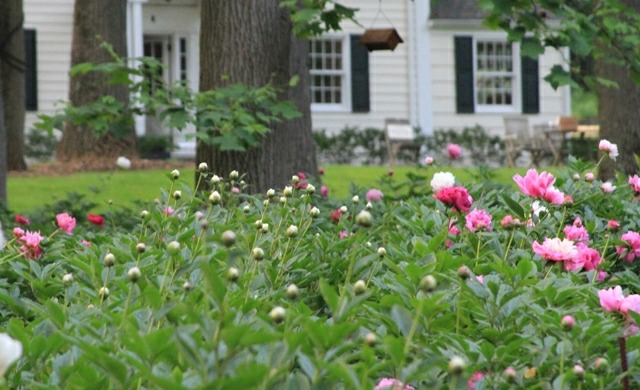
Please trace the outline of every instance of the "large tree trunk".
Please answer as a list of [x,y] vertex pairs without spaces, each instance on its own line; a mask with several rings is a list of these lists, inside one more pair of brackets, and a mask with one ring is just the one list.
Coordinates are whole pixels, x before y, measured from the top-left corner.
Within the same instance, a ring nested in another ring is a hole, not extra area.
[[[104,40],[112,45],[115,52],[122,57],[126,57],[126,0],[75,0],[74,21],[71,61],[72,66],[85,62],[98,63],[114,61],[108,52],[99,47]],[[79,126],[68,123],[65,127],[62,138],[56,150],[56,158],[62,162],[75,161],[90,163],[98,161],[114,161],[118,156],[137,157],[135,130],[133,124],[128,134],[119,138],[110,133],[97,139],[92,129],[84,125]],[[110,95],[125,103],[129,102],[129,92],[126,86],[107,85],[104,75],[90,73],[86,75],[78,75],[70,79],[69,100],[75,107],[90,103],[102,96]]]
[[6,133],[4,109],[3,88],[3,71],[0,66],[0,203],[6,207],[7,205],[7,194],[6,190],[7,174],[7,161],[6,156],[7,156]]
[[6,134],[6,142],[11,146],[7,151],[7,165],[9,170],[26,170],[26,164],[24,158],[25,96],[25,81],[24,77],[25,65],[23,26],[24,17],[22,0],[2,0],[0,4],[0,67],[2,68],[4,109],[5,117],[4,121]]
[[[619,155],[616,162],[606,159],[601,166],[600,177],[604,179],[611,178],[615,175],[615,170],[619,170],[627,174],[639,171],[634,159],[634,154],[640,154],[640,128],[638,124],[640,120],[640,87],[631,80],[625,67],[608,63],[604,58],[596,60],[595,71],[596,76],[614,81],[619,85],[618,89],[603,87],[598,87],[598,111],[600,127],[600,139],[606,139],[618,145]],[[625,0],[626,5],[640,12],[640,3],[636,0]]]
[[[295,87],[282,94],[282,98],[292,100],[303,115],[295,120],[282,122],[274,126],[260,146],[243,152],[222,152],[198,140],[196,162],[207,162],[213,171],[220,175],[227,175],[232,169],[247,174],[245,180],[250,186],[251,192],[263,192],[270,188],[282,188],[290,179],[291,175],[300,171],[314,175],[317,169],[311,124],[307,58],[308,44],[293,37],[288,12],[279,8],[279,0],[235,0],[231,1],[203,1],[201,7],[200,66],[200,90],[210,90],[228,83],[241,83],[256,87],[262,86],[271,81],[279,88],[287,88],[289,78],[297,73],[302,81]],[[222,81],[225,75],[229,75],[229,81]]]

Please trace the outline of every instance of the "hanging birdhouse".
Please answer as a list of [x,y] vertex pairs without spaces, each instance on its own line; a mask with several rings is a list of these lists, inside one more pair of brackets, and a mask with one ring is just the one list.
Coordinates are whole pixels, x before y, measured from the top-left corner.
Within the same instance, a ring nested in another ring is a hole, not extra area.
[[399,43],[403,43],[404,42],[395,28],[377,28],[375,29],[367,29],[359,39],[359,43],[365,46],[369,51],[380,50],[389,50],[393,51]]

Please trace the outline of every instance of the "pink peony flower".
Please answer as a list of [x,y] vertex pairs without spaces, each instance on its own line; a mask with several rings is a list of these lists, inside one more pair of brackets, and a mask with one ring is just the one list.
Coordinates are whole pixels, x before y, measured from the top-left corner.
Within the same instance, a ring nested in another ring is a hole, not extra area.
[[376,189],[370,189],[365,196],[367,200],[371,202],[374,201],[381,201],[383,196],[383,194],[380,190]]
[[472,198],[464,187],[446,187],[439,190],[435,197],[446,205],[451,206],[454,210],[468,212],[473,202]]
[[595,177],[594,173],[590,172],[589,172],[585,174],[585,180],[589,182],[591,182],[595,180]]
[[461,232],[459,228],[455,226],[455,222],[458,220],[455,218],[451,218],[449,222],[449,234],[456,236],[460,234],[460,232]]
[[320,191],[321,196],[326,197],[328,197],[329,193],[329,190],[327,186],[323,185],[322,184]]
[[634,312],[640,314],[640,295],[636,294],[632,294],[625,297],[624,298],[620,305],[619,310],[626,315],[629,310]]
[[565,226],[564,233],[566,238],[573,241],[577,243],[580,242],[587,242],[589,239],[589,235],[586,228],[582,224],[581,218],[575,218],[573,225]]
[[492,230],[491,226],[492,216],[484,210],[475,209],[466,215],[466,226],[471,232],[475,232],[478,230],[483,230],[490,231]]
[[624,297],[620,286],[615,286],[617,287],[606,289],[602,289],[598,291],[598,294],[602,308],[607,311],[614,311],[619,310],[621,305],[624,300]]
[[636,174],[635,173],[633,177],[629,177],[628,182],[628,183],[634,191],[634,192],[639,193],[640,193],[640,177]]
[[15,215],[15,222],[19,224],[28,225],[26,226],[30,225],[30,220],[27,218],[21,215]]
[[75,218],[71,217],[68,213],[61,213],[56,216],[57,221],[59,228],[60,228],[68,234],[72,234],[74,227],[75,229],[76,222]]
[[172,215],[174,213],[174,209],[172,207],[168,206],[169,207],[165,207],[163,211],[164,213],[164,214],[168,215]]
[[25,245],[21,246],[20,250],[24,255],[28,259],[38,259],[41,255],[43,251],[40,245],[41,241],[45,238],[38,232],[27,231],[17,239]]
[[564,261],[572,259],[577,253],[576,247],[573,241],[567,239],[553,238],[545,238],[542,244],[540,244],[536,241],[533,242],[532,247],[534,252],[547,260],[554,261]]
[[607,224],[607,229],[614,232],[618,231],[620,227],[621,226],[619,222],[614,220],[609,220]]
[[339,234],[339,238],[342,239],[343,239],[349,236],[348,232],[346,231],[340,231]]
[[608,154],[611,159],[615,160],[618,155],[618,148],[616,144],[613,144],[607,140],[602,139],[599,143],[599,150],[600,150]]
[[16,238],[20,238],[20,237],[24,236],[25,232],[22,228],[16,227],[13,230],[13,234]]
[[483,378],[485,374],[481,372],[475,372],[468,381],[468,389],[470,390],[474,390],[475,386],[474,385],[475,383]]
[[339,223],[341,216],[342,218],[342,213],[340,209],[337,209],[330,213],[330,218],[335,224]]
[[429,156],[427,156],[424,161],[424,164],[427,165],[432,165],[434,161],[433,157]]
[[461,156],[462,150],[460,146],[456,144],[448,144],[447,147],[447,151],[450,159],[452,160],[456,160]]
[[602,282],[608,277],[608,273],[604,271],[600,270],[597,273],[597,280],[598,282]]
[[232,193],[236,194],[240,193],[240,189],[239,188],[234,186],[233,188],[232,186]]
[[397,379],[393,378],[383,378],[374,388],[374,390],[414,390],[414,387],[407,384],[403,384],[403,382]]
[[601,184],[601,188],[604,193],[610,193],[614,191],[617,187],[615,186],[613,186],[611,182],[605,182]]
[[562,204],[565,200],[565,195],[554,187],[555,177],[551,174],[547,172],[538,173],[535,169],[529,169],[524,177],[518,175],[514,175],[513,179],[524,194],[533,198],[541,198],[553,204]]
[[632,262],[636,257],[640,257],[640,234],[633,231],[629,231],[620,237],[622,240],[626,241],[626,245],[620,245],[616,247],[618,255],[628,262]]
[[561,325],[566,329],[572,329],[575,325],[575,321],[574,317],[570,315],[565,315],[561,320]]
[[522,223],[520,220],[510,215],[506,215],[506,216],[502,218],[501,223],[502,227],[506,229],[510,229],[521,225]]

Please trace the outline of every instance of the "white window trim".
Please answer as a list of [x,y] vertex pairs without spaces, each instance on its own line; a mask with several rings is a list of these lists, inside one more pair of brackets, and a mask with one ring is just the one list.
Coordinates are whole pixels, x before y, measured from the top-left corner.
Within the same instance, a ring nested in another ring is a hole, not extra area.
[[[352,106],[351,75],[351,53],[350,36],[349,34],[339,35],[332,34],[323,36],[320,38],[335,39],[342,39],[342,57],[343,71],[338,73],[343,74],[341,89],[342,103],[338,104],[320,103],[311,103],[311,112],[352,112]],[[310,74],[312,77],[314,73],[310,70]],[[311,82],[309,88],[311,91]]]
[[477,45],[478,41],[498,41],[507,42],[507,36],[495,34],[472,34],[473,40],[472,47],[473,53],[472,57],[473,65],[474,99],[474,108],[476,113],[522,113],[521,68],[520,47],[517,43],[512,43],[513,68],[512,97],[512,105],[483,105],[478,103],[477,98],[478,75],[477,64]]

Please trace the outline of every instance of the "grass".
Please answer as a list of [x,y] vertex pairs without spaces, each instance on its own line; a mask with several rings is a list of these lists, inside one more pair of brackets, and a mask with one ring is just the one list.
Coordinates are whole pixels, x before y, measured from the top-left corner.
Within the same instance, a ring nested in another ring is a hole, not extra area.
[[[115,206],[133,206],[135,200],[152,200],[160,197],[163,189],[167,190],[172,182],[168,176],[170,170],[135,170],[137,171],[92,172],[61,176],[25,177],[9,177],[7,187],[9,209],[15,213],[29,213],[47,204],[66,198],[69,193],[77,193],[86,195],[87,199],[97,204],[96,212],[104,211],[111,200]],[[326,172],[322,179],[324,184],[330,189],[330,196],[340,199],[349,197],[351,182],[362,188],[375,187],[378,180],[388,172],[389,167],[381,166],[359,166],[329,165],[324,167]],[[403,166],[393,167],[395,180],[404,180],[410,171],[431,177],[437,171],[450,171],[463,184],[471,183],[478,170],[454,167],[440,167],[422,168]],[[510,184],[515,173],[524,174],[526,168],[499,168],[492,171],[492,182]],[[194,174],[183,169],[180,182],[190,188],[194,187]]]

